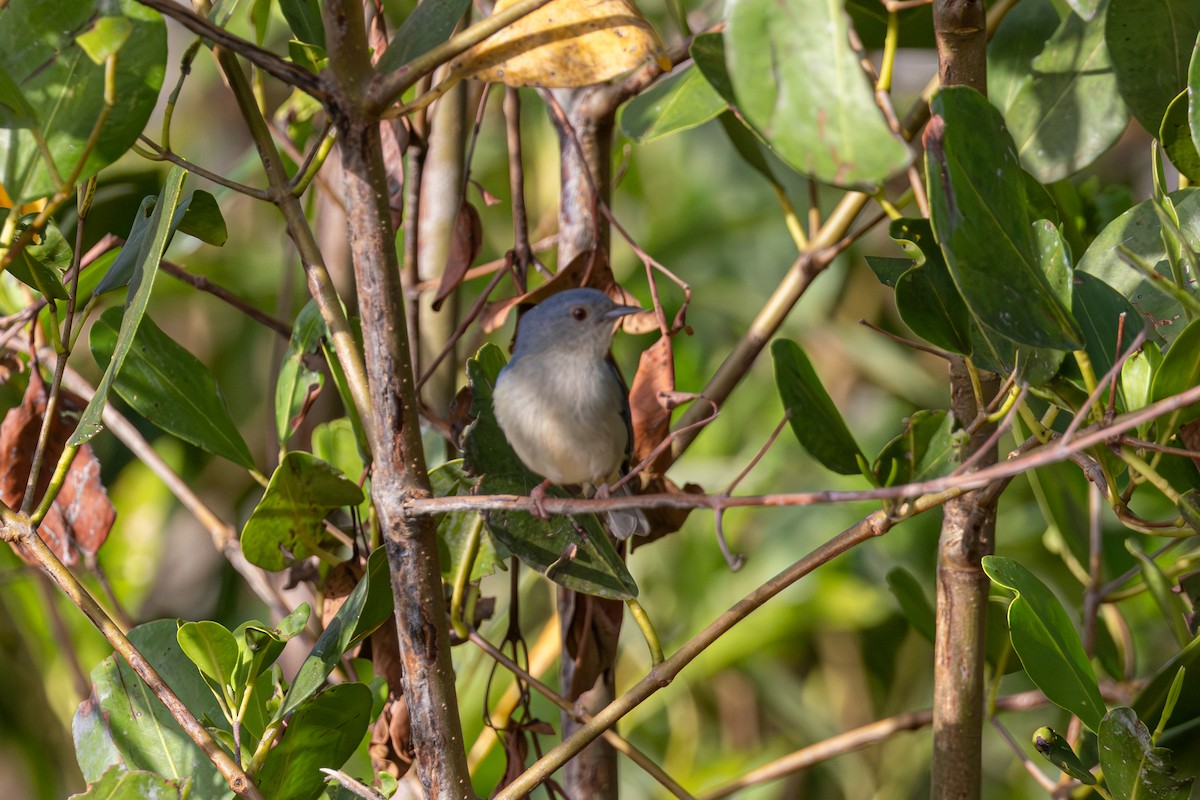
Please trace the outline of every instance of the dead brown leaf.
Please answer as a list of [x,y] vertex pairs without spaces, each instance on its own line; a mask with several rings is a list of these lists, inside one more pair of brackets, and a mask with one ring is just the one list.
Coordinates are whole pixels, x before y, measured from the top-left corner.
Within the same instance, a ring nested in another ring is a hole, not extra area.
[[[630,407],[634,441],[634,463],[639,463],[650,455],[655,448],[664,441],[669,432],[671,413],[663,394],[673,392],[675,388],[673,356],[670,337],[664,336],[642,352],[630,392]],[[670,456],[669,451],[664,450],[655,462],[647,468],[650,473],[660,473],[664,471]]]
[[464,200],[460,206],[455,222],[446,263],[437,293],[432,303],[432,310],[438,311],[445,299],[456,289],[479,254],[483,241],[483,232],[481,220],[478,212],[470,202]]
[[[105,541],[115,520],[115,510],[100,480],[100,465],[90,445],[85,444],[78,450],[57,497],[38,528],[39,535],[63,562],[69,565],[77,563],[79,554],[94,555]],[[22,504],[46,407],[48,390],[37,369],[30,372],[30,382],[21,404],[9,410],[0,426],[0,499],[12,509]],[[51,424],[43,463],[36,489],[39,498],[46,492],[56,465],[73,430],[73,424],[65,415],[70,412],[78,413],[86,406],[81,399],[66,392],[61,392],[57,418]],[[18,544],[13,547],[27,562],[35,560]]]

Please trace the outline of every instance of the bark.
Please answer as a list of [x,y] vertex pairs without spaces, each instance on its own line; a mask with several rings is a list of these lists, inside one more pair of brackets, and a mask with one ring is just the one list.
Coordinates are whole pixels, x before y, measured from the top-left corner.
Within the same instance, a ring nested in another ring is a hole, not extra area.
[[429,798],[473,798],[457,704],[446,613],[436,547],[436,530],[431,519],[407,518],[404,509],[407,499],[431,495],[421,440],[411,355],[378,120],[365,113],[365,91],[371,71],[361,6],[352,0],[326,4],[325,22],[333,85],[330,111],[337,125],[368,382],[372,405],[372,495],[391,568],[399,648],[404,667],[403,691],[410,713],[414,761],[419,778]]
[[[934,747],[931,796],[937,800],[980,797],[981,788],[981,746],[984,706],[985,623],[989,582],[981,566],[981,558],[994,550],[995,494],[981,489],[946,503],[939,544],[935,649],[934,724]],[[939,58],[939,76],[943,85],[968,85],[986,94],[986,21],[983,0],[934,0],[933,11]],[[978,410],[970,376],[961,357],[950,362],[951,408],[960,424],[966,425],[976,418]],[[974,432],[963,458],[978,451],[993,429],[984,425]],[[982,376],[982,401],[987,403],[999,388],[995,376]],[[995,446],[980,459],[976,469],[996,462]]]

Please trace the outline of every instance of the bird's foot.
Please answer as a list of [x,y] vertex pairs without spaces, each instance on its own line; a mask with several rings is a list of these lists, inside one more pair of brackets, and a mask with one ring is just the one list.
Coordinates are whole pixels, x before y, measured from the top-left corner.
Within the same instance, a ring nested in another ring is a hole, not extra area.
[[551,480],[547,479],[535,487],[530,493],[530,497],[533,506],[531,513],[539,519],[544,520],[550,519],[550,513],[545,509],[544,504],[547,497],[547,490],[551,484]]

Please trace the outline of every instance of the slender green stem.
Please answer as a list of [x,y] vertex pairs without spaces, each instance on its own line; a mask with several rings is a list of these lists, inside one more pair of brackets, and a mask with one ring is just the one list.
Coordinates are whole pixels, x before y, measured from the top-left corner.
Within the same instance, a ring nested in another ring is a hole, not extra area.
[[475,514],[462,556],[455,571],[450,606],[450,625],[461,639],[469,638],[470,632],[464,616],[464,601],[469,583],[469,579],[479,552],[483,528],[483,519],[481,514]]
[[625,601],[632,616],[646,640],[651,656],[652,666],[657,666],[663,662],[664,656],[660,641],[654,628],[647,614],[636,598],[630,598]]

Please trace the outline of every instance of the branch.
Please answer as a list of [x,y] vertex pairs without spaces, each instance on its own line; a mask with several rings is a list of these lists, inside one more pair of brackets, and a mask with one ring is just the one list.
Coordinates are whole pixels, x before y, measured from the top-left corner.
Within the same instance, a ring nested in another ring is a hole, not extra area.
[[175,20],[194,33],[227,50],[238,53],[267,73],[323,102],[328,98],[318,76],[312,74],[305,69],[274,54],[217,26],[188,8],[170,0],[136,0],[141,4]]

